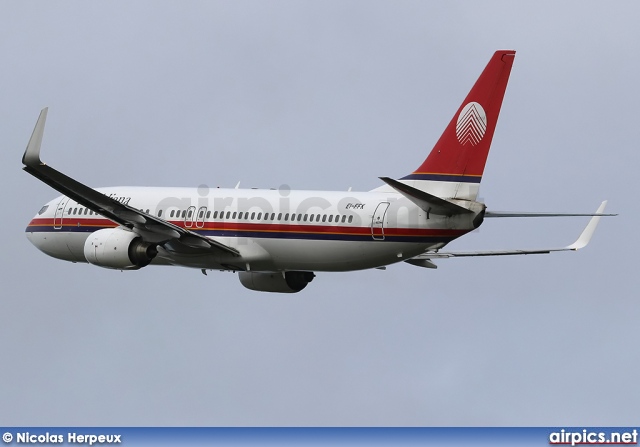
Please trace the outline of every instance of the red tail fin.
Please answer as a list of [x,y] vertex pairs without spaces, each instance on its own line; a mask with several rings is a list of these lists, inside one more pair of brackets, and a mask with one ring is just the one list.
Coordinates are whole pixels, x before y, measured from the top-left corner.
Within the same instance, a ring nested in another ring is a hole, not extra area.
[[[403,178],[407,180],[423,180],[440,182],[469,183],[480,183],[509,77],[515,54],[514,50],[500,50],[495,53],[456,113],[429,155],[420,167],[413,173]],[[466,190],[470,188],[455,188],[455,192]],[[473,200],[476,197],[467,197]]]

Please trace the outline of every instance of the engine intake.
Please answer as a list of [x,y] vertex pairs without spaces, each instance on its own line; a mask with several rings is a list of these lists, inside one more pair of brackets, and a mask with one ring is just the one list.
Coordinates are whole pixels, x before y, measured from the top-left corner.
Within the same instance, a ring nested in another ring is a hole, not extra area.
[[84,249],[84,255],[87,261],[91,264],[106,268],[125,270],[133,270],[141,268],[148,265],[157,254],[157,249],[155,245],[143,241],[138,234],[127,230],[117,228],[98,230],[90,235],[85,242]]
[[304,289],[308,283],[312,281],[315,276],[314,272],[294,271],[289,271],[285,272],[272,272],[268,273],[260,272],[238,272],[240,283],[245,287],[252,290],[281,293],[295,293]]

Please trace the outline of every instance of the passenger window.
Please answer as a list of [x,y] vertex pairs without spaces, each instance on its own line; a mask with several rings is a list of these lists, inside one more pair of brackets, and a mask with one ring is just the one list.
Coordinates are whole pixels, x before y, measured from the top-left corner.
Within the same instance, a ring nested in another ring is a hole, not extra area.
[[186,210],[182,210],[182,218],[185,218],[186,212]]
[[271,220],[275,220],[275,215],[276,217],[275,213],[272,213],[271,216]]
[[289,214],[287,212],[284,217],[284,221],[288,221]]
[[251,215],[251,220],[254,220],[255,218],[255,212],[252,212]]
[[293,212],[291,215],[291,221],[295,221],[295,216],[296,216]]
[[201,210],[198,215],[198,218],[201,219],[202,219],[204,215],[204,211]]
[[171,218],[173,218],[175,213],[175,210],[171,210],[170,215]]
[[213,215],[213,219],[216,219],[218,214],[218,211],[214,211]]
[[[262,213],[258,213],[257,218],[257,220],[261,220],[262,216]],[[252,217],[253,219],[253,214]]]
[[308,215],[306,214],[304,214],[303,218],[304,222],[307,222]]
[[350,215],[348,219],[348,223],[352,223],[353,219],[353,215]]
[[233,212],[232,217],[232,219],[236,219],[237,213],[238,212]]
[[277,219],[278,220],[280,221],[282,218],[282,213],[279,213]]
[[230,219],[231,213],[230,211],[227,211],[226,215],[226,219]]
[[346,215],[343,215],[341,220],[343,224],[344,222],[345,224],[346,219]]
[[333,221],[333,215],[329,215],[329,217],[328,221],[331,222]]
[[89,210],[87,207],[84,212],[84,215],[87,215]]
[[162,215],[162,210],[158,210],[158,217],[161,217]]
[[324,215],[322,217],[322,222],[326,222],[326,217],[328,216]]
[[313,222],[314,220],[314,216],[316,215],[312,214],[310,216],[310,222]]
[[316,217],[316,222],[319,222],[321,217],[321,216],[319,213]]
[[302,214],[298,214],[297,216],[297,220],[299,223],[302,219]]

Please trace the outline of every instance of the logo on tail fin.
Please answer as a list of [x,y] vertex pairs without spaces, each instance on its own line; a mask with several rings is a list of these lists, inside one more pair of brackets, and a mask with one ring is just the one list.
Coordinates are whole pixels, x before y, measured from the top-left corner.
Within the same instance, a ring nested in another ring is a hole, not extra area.
[[487,124],[486,114],[482,106],[476,102],[470,102],[463,108],[458,117],[456,127],[456,135],[458,140],[463,146],[469,142],[473,147],[480,142],[486,132]]

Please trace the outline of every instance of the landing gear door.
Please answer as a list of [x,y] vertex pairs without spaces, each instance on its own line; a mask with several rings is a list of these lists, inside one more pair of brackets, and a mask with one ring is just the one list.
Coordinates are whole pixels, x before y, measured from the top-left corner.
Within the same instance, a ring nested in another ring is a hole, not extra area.
[[377,207],[372,218],[372,222],[371,226],[372,236],[374,240],[384,240],[384,225],[386,212],[389,206],[389,202],[381,202]]
[[69,200],[68,197],[63,196],[57,206],[54,217],[54,229],[62,229],[62,223],[66,206]]

